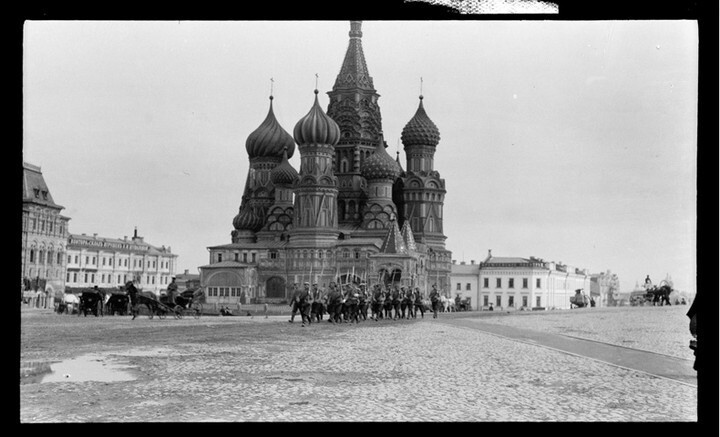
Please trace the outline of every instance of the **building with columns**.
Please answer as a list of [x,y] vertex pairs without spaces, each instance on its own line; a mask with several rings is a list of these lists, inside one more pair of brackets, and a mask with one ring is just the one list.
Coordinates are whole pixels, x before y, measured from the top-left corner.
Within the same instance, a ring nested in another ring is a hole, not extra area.
[[[451,252],[445,248],[442,213],[446,184],[432,163],[440,138],[439,130],[426,113],[421,95],[417,111],[403,129],[401,137],[407,159],[404,171],[398,158],[389,156],[383,134],[379,98],[368,69],[362,47],[361,21],[351,21],[348,47],[332,90],[328,92],[329,102],[326,113],[320,106],[317,89],[309,112],[298,120],[290,136],[274,117],[272,95],[267,118],[248,136],[245,144],[250,166],[240,206],[234,219],[230,243],[209,247],[209,264],[200,267],[201,283],[209,303],[230,304],[242,301],[284,301],[290,296],[293,284],[316,283],[323,289],[331,282],[386,283],[416,287],[426,293],[434,282],[441,289],[448,289],[450,282]],[[300,169],[294,169],[288,161],[296,151],[300,154]]]
[[143,237],[138,236],[136,228],[134,234],[130,239],[126,236],[122,239],[100,237],[96,234],[89,236],[85,234],[70,234],[67,243],[65,283],[68,288],[91,288],[97,285],[100,289],[117,288],[132,280],[137,288],[143,291],[151,291],[157,295],[166,289],[177,269],[177,254],[173,254],[169,246],[156,247],[145,242]]
[[528,258],[514,257],[495,257],[490,250],[485,260],[476,264],[474,260],[469,264],[452,262],[452,293],[448,296],[453,298],[458,295],[462,298],[470,297],[473,309],[489,310],[492,305],[494,310],[539,309],[570,309],[570,299],[577,289],[583,289],[585,294],[591,295],[591,276],[587,270],[574,267],[561,262],[547,261],[532,256]]
[[33,298],[37,305],[52,307],[54,292],[63,292],[65,285],[65,275],[69,217],[63,216],[60,212],[65,208],[55,203],[42,174],[40,167],[23,162],[22,238],[21,249],[21,288],[24,298]]

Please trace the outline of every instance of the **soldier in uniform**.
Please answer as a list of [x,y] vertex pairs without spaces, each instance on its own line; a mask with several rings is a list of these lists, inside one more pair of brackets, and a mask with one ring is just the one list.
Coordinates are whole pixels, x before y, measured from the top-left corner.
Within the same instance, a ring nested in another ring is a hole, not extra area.
[[296,283],[293,283],[293,293],[291,299],[290,305],[292,308],[290,323],[293,323],[294,319],[296,315],[300,309],[300,300],[299,302],[300,291],[298,288]]
[[318,283],[313,283],[311,293],[313,300],[311,308],[311,316],[314,320],[318,322],[322,321],[324,312],[324,306],[322,292],[318,288]]
[[327,310],[329,318],[328,322],[337,323],[341,321],[342,301],[342,296],[335,282],[331,282],[329,286],[330,289],[327,296]]
[[302,326],[305,327],[305,320],[309,325],[311,322],[311,312],[313,300],[312,294],[310,291],[310,286],[309,282],[305,282],[303,291],[300,293],[299,300],[300,309],[302,320]]
[[422,293],[420,291],[418,287],[416,287],[414,291],[414,299],[415,297],[414,306],[414,311],[415,313],[413,317],[416,317],[416,314],[418,310],[419,310],[421,314],[421,318],[424,318],[425,307],[424,305]]

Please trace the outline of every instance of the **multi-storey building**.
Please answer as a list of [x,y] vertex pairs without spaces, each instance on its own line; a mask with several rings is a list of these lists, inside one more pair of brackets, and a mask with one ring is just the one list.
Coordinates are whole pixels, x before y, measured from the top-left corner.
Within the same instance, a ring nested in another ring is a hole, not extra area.
[[576,289],[583,289],[584,293],[590,295],[590,276],[586,269],[580,269],[558,262],[550,262],[534,257],[527,258],[513,257],[494,257],[490,250],[486,259],[478,264],[453,263],[451,279],[453,284],[451,298],[458,295],[462,298],[470,297],[473,302],[473,309],[512,309],[552,308],[565,309],[570,308],[570,297],[574,296]]
[[[440,290],[449,288],[451,253],[445,247],[442,213],[446,184],[434,167],[434,155],[440,139],[439,130],[425,112],[421,95],[417,111],[403,129],[401,137],[407,159],[406,170],[386,152],[377,93],[368,70],[361,42],[361,21],[351,21],[348,48],[333,88],[328,94],[330,102],[326,114],[320,107],[315,89],[315,102],[308,113],[297,122],[291,135],[281,127],[274,116],[271,95],[269,112],[264,122],[247,137],[246,146],[250,167],[238,215],[234,218],[231,243],[209,247],[210,264],[200,267],[201,280],[208,302],[225,303],[239,302],[243,298],[270,300],[282,300],[288,297],[293,283],[314,282],[323,287],[332,282],[390,283],[421,288],[424,293],[435,282]],[[302,162],[298,172],[287,162],[297,148]]]
[[55,203],[42,174],[40,167],[27,163],[23,163],[23,184],[21,266],[21,289],[25,298],[32,297],[37,305],[52,307],[53,298],[56,292],[63,292],[65,285],[65,266],[67,246],[69,218],[59,214],[65,208]]
[[138,236],[136,228],[133,237],[120,239],[104,238],[97,235],[70,234],[67,244],[66,264],[67,264],[65,282],[68,287],[88,288],[96,285],[100,288],[116,288],[131,280],[135,282],[137,288],[143,291],[151,291],[159,295],[161,291],[166,289],[175,273],[177,266],[177,255],[172,253],[171,247],[157,247],[144,242],[143,237]]

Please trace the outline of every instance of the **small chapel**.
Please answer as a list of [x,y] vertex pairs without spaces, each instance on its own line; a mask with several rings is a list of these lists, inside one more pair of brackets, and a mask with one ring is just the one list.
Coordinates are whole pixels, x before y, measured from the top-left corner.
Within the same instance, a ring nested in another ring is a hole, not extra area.
[[[327,112],[320,107],[317,88],[308,113],[298,120],[290,134],[275,119],[271,95],[267,117],[245,140],[249,169],[237,216],[233,217],[230,243],[208,247],[210,263],[200,267],[200,282],[208,303],[276,303],[288,300],[295,284],[300,288],[305,281],[325,290],[331,282],[393,285],[417,288],[426,295],[435,283],[441,292],[450,290],[451,252],[446,249],[443,228],[444,181],[432,163],[440,138],[439,130],[426,113],[420,94],[417,110],[404,127],[400,136],[407,161],[403,170],[398,151],[395,159],[389,155],[383,135],[379,97],[368,70],[362,46],[362,21],[351,21],[347,51],[329,97]],[[288,161],[296,153],[300,153],[300,169],[295,169]]]

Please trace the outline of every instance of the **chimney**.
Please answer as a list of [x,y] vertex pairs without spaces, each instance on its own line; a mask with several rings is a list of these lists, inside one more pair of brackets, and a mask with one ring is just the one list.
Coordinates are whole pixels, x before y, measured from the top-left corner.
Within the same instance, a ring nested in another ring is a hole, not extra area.
[[457,260],[452,260],[452,264],[455,265],[457,262]]
[[127,238],[129,237],[125,236],[124,237],[124,241],[127,241]]
[[461,265],[465,265],[467,263],[465,261],[461,261]]
[[134,230],[134,234],[133,238],[137,238],[138,237],[137,232],[137,227],[135,227]]
[[189,270],[187,269],[185,269],[184,272],[185,275],[188,275],[189,274]]
[[97,238],[97,233],[93,233],[93,238]]
[[475,264],[475,260],[471,260],[471,265],[474,265]]
[[491,254],[492,249],[488,249],[488,257],[492,257],[492,252]]

